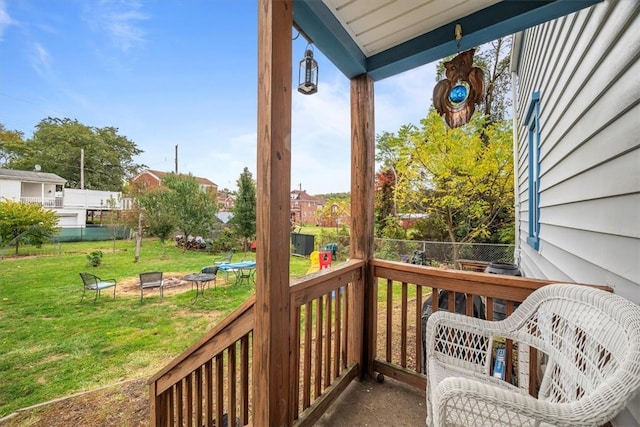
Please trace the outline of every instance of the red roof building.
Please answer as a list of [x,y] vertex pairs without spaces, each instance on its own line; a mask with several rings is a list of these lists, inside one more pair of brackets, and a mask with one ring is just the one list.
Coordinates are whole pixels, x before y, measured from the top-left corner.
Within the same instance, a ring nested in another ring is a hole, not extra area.
[[[162,179],[170,172],[164,172],[151,169],[144,171],[134,177],[131,181],[132,184],[138,186],[145,188],[152,188],[161,185]],[[200,185],[201,190],[208,192],[211,191],[217,193],[218,185],[206,178],[199,177],[195,177],[196,182]]]

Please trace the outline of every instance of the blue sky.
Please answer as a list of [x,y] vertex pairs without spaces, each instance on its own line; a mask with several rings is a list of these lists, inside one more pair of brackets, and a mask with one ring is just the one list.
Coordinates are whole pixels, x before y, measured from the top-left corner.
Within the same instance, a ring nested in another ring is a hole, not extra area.
[[[93,127],[113,126],[145,152],[134,161],[158,170],[173,171],[175,167],[175,146],[178,145],[178,168],[180,172],[208,178],[223,188],[235,189],[237,180],[245,165],[256,177],[257,3],[253,0],[0,0],[0,121],[7,129],[23,131],[26,138],[30,138],[36,124],[46,117],[70,118]],[[308,97],[294,91],[292,126],[292,189],[301,186],[311,194],[350,191],[350,138],[349,81],[316,48],[315,57],[319,64],[319,92]],[[417,123],[428,111],[435,79],[435,63],[375,83],[376,134],[397,131],[402,124]],[[297,85],[297,67],[306,47],[306,41],[300,37],[292,41],[294,67],[291,75]]]

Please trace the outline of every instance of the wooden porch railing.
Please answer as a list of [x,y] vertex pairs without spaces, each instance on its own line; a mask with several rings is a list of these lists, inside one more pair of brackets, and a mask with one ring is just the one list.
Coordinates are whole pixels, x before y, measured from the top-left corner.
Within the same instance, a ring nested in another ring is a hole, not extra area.
[[[416,387],[424,394],[427,379],[423,372],[422,326],[423,302],[431,293],[448,290],[448,309],[454,311],[456,293],[466,294],[465,312],[470,316],[473,312],[473,295],[481,296],[486,303],[487,318],[492,319],[494,299],[506,299],[506,315],[512,314],[515,305],[537,289],[552,281],[454,270],[447,270],[390,261],[372,260],[368,266],[363,260],[352,260],[346,263],[294,281],[290,286],[290,341],[291,367],[289,393],[289,420],[291,425],[306,426],[316,422],[353,379],[361,375],[362,366],[368,365],[370,374],[379,373]],[[227,420],[228,425],[247,425],[251,423],[252,401],[252,347],[255,297],[251,297],[222,322],[150,380],[151,426],[211,426],[215,420]],[[518,380],[520,386],[535,394],[534,370],[537,365],[535,351],[521,348],[505,340],[507,355],[505,380],[512,381],[512,361],[516,357],[529,365],[529,374]],[[364,275],[366,267],[372,272],[375,285],[373,289],[372,325],[364,325]],[[432,311],[438,311],[438,298],[432,302]],[[373,342],[369,355],[362,346]]]
[[[371,263],[377,285],[374,289],[375,310],[384,305],[383,313],[376,312],[373,318],[378,320],[369,331],[371,341],[375,344],[370,363],[374,372],[389,376],[425,391],[427,377],[422,373],[423,359],[422,337],[424,333],[422,323],[423,303],[430,294],[436,295],[440,291],[448,291],[447,310],[455,311],[457,293],[465,294],[465,315],[473,315],[473,296],[479,296],[485,302],[487,320],[493,320],[495,299],[505,300],[506,316],[512,314],[515,307],[536,289],[556,281],[454,270],[448,270],[375,259]],[[533,395],[537,394],[537,354],[535,350],[526,348],[517,348],[511,340],[505,340],[504,345],[506,350],[505,371],[505,381],[514,382],[513,361],[518,360],[528,367],[528,375],[522,375],[518,380],[518,385]],[[432,312],[439,310],[437,298],[433,298],[431,304]],[[608,287],[600,287],[610,291]]]
[[356,288],[361,287],[365,261],[351,260],[345,264],[328,270],[324,270],[294,282],[290,289],[291,326],[290,337],[292,361],[291,365],[292,371],[290,389],[290,418],[298,426],[312,425],[358,374],[359,364],[358,356],[362,334],[362,320],[357,318],[356,306],[363,304],[355,301],[355,296],[360,294]]
[[249,410],[251,403],[251,351],[252,333],[254,326],[254,312],[255,296],[252,296],[207,334],[150,379],[150,426],[212,426],[215,420],[223,420],[215,425],[227,425],[224,421],[226,417],[228,425],[235,425],[238,420],[241,425],[249,425]]
[[[351,261],[331,270],[324,270],[293,282],[290,287],[291,327],[292,382],[290,386],[290,420],[300,426],[313,424],[346,387],[358,374],[358,360],[353,349],[360,346],[353,341],[362,336],[362,325],[354,317],[353,289],[358,286],[362,277],[363,261]],[[252,296],[221,323],[150,379],[151,426],[211,426],[215,420],[226,419],[229,425],[249,425],[252,401],[251,394],[252,339],[255,297]]]

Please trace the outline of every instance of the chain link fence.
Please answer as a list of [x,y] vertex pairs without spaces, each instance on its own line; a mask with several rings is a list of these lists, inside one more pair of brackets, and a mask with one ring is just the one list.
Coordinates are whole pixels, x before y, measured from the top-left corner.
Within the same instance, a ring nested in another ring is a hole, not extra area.
[[118,240],[129,238],[130,230],[128,227],[114,226],[100,226],[98,227],[66,227],[61,229],[59,234],[54,237],[60,242],[98,241],[107,241],[115,239]]
[[487,262],[513,263],[515,245],[501,244],[469,243],[460,243],[387,239],[376,238],[374,242],[374,252],[376,258],[388,260],[410,262],[417,264],[437,266],[443,264],[455,265],[456,261],[463,260],[469,260]]

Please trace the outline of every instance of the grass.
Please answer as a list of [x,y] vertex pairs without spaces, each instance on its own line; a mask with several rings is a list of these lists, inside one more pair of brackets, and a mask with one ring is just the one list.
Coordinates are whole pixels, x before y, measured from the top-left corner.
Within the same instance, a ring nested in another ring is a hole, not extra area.
[[[206,252],[182,251],[169,243],[164,257],[159,241],[144,240],[139,263],[134,263],[134,242],[127,241],[103,242],[62,243],[55,250],[45,248],[40,251],[51,255],[27,256],[0,259],[0,418],[18,409],[74,393],[129,379],[151,375],[188,347],[255,291],[249,286],[218,286],[208,299],[200,299],[192,306],[193,291],[169,295],[160,303],[157,291],[145,295],[144,304],[140,304],[139,294],[112,298],[112,289],[107,289],[94,304],[92,292],[81,301],[82,287],[78,272],[89,271],[105,279],[114,278],[120,283],[127,280],[135,280],[141,271],[159,271],[186,274],[199,271],[203,266],[212,264],[214,256]],[[308,258],[291,257],[291,277],[302,277],[310,265]],[[100,267],[87,267],[87,254],[100,249],[104,254]],[[21,253],[38,253],[34,248],[21,248]],[[235,254],[233,261],[239,261],[243,255]],[[248,254],[248,258],[254,258],[256,254]]]

